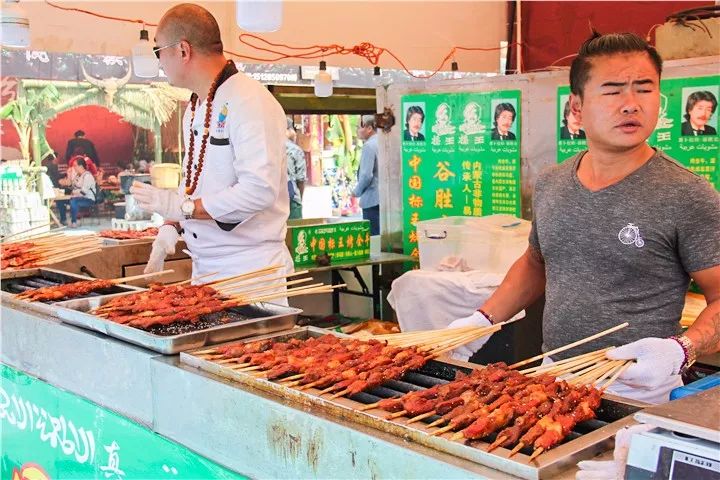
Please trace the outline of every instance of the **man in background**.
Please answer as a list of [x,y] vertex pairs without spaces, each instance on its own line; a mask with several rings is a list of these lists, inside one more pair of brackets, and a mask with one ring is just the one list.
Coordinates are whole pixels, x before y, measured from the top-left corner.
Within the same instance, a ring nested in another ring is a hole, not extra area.
[[74,133],[74,138],[68,141],[65,156],[65,161],[68,162],[73,156],[81,155],[89,157],[97,167],[100,165],[98,156],[93,142],[86,138],[85,137],[85,131],[79,130]]
[[305,153],[297,144],[297,136],[292,119],[288,118],[286,134],[287,135],[286,144],[287,167],[288,173],[288,186],[290,202],[290,212],[289,219],[302,219],[302,197],[304,193],[304,185],[307,178],[307,169]]
[[375,117],[372,115],[363,115],[358,129],[358,135],[359,139],[364,141],[358,174],[357,183],[353,195],[359,198],[359,202],[363,212],[363,218],[370,221],[370,231],[371,235],[378,235],[380,231],[379,206],[378,174],[377,155],[378,150]]

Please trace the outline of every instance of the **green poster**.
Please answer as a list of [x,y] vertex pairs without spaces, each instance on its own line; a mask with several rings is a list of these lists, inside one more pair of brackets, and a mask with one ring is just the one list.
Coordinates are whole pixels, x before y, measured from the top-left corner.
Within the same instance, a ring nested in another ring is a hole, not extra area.
[[5,365],[0,364],[0,421],[2,449],[0,456],[0,475],[2,479],[12,480],[96,479],[118,480],[127,479],[231,479],[246,478],[223,468],[183,447],[164,438],[148,429],[79,397],[54,387]]
[[[717,133],[718,127],[717,105],[720,92],[720,76],[708,76],[661,80],[661,96],[658,122],[655,130],[648,140],[650,144],[659,148],[690,170],[706,178],[720,191],[720,169],[718,169],[718,151],[720,147],[720,138]],[[570,89],[566,86],[558,88],[558,163],[586,148],[585,140],[569,140],[561,138],[564,116],[564,105]],[[572,114],[567,123],[573,124]]]
[[521,93],[518,89],[483,93],[420,94],[403,96],[401,101],[403,126],[402,141],[403,215],[403,243],[405,254],[418,256],[416,222],[447,216],[480,216],[502,213],[520,216],[520,171]]
[[587,149],[587,144],[585,134],[581,124],[573,115],[569,107],[569,101],[570,91],[569,86],[562,86],[558,88],[557,101],[557,158],[558,164],[577,153]]

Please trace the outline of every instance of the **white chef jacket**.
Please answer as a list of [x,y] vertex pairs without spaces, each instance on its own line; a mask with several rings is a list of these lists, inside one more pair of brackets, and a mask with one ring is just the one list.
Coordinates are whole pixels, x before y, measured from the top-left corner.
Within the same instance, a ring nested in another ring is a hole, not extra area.
[[[184,240],[192,254],[194,276],[211,271],[218,271],[220,277],[235,275],[266,266],[282,258],[285,273],[293,271],[292,260],[285,244],[286,226],[289,210],[285,148],[286,117],[282,108],[269,91],[258,82],[239,72],[226,79],[218,88],[213,102],[209,136],[203,166],[196,189],[191,198],[200,198],[212,220],[191,219],[180,221]],[[197,165],[204,127],[206,104],[204,99],[196,108],[192,132],[194,136],[194,165]],[[189,144],[191,111],[189,105],[183,117],[183,129],[186,152]],[[227,232],[215,222],[240,223]],[[185,178],[179,186],[180,195],[185,195]],[[183,176],[185,176],[188,159],[186,154],[183,163]]]

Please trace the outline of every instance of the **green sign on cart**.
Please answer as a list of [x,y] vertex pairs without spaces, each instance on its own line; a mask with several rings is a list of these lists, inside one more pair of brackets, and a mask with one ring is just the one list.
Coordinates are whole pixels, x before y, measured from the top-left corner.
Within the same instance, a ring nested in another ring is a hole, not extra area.
[[[718,163],[718,155],[720,148],[720,136],[718,136],[718,101],[720,97],[720,76],[712,76],[681,78],[661,80],[660,89],[660,108],[658,121],[655,130],[648,140],[649,144],[659,148],[690,170],[705,178],[720,191],[720,169]],[[573,116],[568,107],[569,87],[563,86],[558,88],[557,103],[557,161],[561,162],[575,154],[587,148],[584,132],[580,123]]]
[[406,95],[402,97],[402,119],[403,237],[404,253],[419,256],[416,226],[418,221],[450,216],[481,216],[500,213],[521,216],[520,171],[521,92],[516,89],[479,93],[474,92]]
[[0,363],[0,422],[2,449],[0,456],[0,477],[5,480],[104,479],[110,480],[155,479],[242,479],[247,478],[228,470],[161,436],[127,419],[77,396],[57,388]]

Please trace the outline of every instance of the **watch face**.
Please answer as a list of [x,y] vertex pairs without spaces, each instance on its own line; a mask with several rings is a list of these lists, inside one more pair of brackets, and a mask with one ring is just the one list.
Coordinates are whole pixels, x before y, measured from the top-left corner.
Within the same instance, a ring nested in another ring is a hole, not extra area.
[[181,209],[183,213],[187,215],[191,215],[193,213],[194,209],[194,203],[192,200],[188,199],[181,204]]

